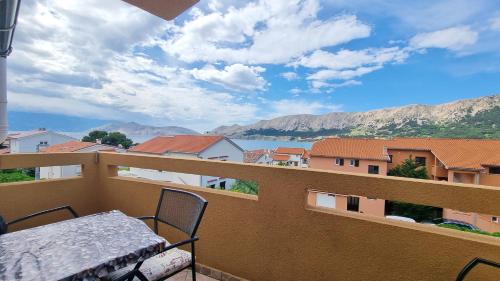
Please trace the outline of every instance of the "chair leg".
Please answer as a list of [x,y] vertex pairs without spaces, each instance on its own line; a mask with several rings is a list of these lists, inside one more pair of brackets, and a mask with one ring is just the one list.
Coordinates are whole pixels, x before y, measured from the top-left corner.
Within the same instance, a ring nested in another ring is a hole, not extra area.
[[196,281],[196,268],[195,251],[195,246],[194,242],[191,242],[191,249],[192,247],[191,256],[192,254],[191,261],[192,279],[194,281]]

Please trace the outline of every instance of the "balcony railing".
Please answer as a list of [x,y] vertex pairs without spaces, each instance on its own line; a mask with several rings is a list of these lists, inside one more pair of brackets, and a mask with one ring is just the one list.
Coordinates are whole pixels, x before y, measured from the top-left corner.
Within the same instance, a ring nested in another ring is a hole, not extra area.
[[[349,194],[489,214],[500,214],[500,189],[492,187],[384,177],[298,168],[276,167],[215,161],[101,152],[95,153],[23,154],[0,155],[0,169],[66,165],[83,165],[80,177],[0,184],[0,213],[9,219],[59,205],[70,204],[81,214],[89,214],[114,209],[118,209],[132,216],[153,215],[161,186],[168,186],[193,191],[205,197],[209,202],[205,217],[199,229],[200,242],[197,256],[200,263],[249,280],[453,280],[466,263],[477,256],[500,262],[500,239],[426,225],[387,220],[383,218],[331,209],[314,208],[307,205],[308,189],[315,189],[338,194]],[[260,187],[258,196],[184,185],[117,176],[117,166],[123,166],[253,180],[258,182]],[[498,280],[499,272],[486,267],[479,267],[471,272],[469,280]],[[179,239],[179,234],[169,229],[160,229],[160,234],[172,241]],[[20,226],[24,228],[46,223],[54,219],[63,219],[62,215]]]

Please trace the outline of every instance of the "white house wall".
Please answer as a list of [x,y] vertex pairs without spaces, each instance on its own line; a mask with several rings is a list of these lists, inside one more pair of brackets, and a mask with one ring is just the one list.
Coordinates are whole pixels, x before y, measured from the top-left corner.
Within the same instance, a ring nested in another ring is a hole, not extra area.
[[47,142],[47,146],[49,146],[75,140],[74,138],[60,134],[50,132],[43,133],[29,136],[17,139],[11,139],[10,142],[11,147],[10,148],[11,153],[24,153],[37,152],[37,148],[39,144]]

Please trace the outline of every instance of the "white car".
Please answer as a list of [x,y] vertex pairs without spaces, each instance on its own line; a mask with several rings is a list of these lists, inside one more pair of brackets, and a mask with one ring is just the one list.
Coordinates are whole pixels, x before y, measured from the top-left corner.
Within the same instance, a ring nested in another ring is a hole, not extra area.
[[414,219],[400,216],[396,216],[390,215],[389,216],[385,216],[386,218],[394,220],[403,221],[407,222],[416,223],[416,221]]

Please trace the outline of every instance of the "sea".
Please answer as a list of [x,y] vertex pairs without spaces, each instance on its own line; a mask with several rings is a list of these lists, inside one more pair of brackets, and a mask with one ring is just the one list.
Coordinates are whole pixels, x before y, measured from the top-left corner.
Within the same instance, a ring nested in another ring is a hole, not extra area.
[[[275,149],[278,147],[298,147],[307,149],[311,149],[313,142],[285,141],[261,140],[234,139],[230,139],[245,150],[268,149]],[[141,143],[150,139],[155,136],[142,136],[127,135],[136,143]],[[80,132],[77,133],[73,132],[62,132],[62,133],[73,137],[77,139],[81,139],[85,134]]]
[[234,139],[230,139],[245,150],[268,149],[275,149],[278,147],[298,147],[307,149],[311,149],[313,143],[311,142],[288,141],[283,141],[261,140],[252,140]]

